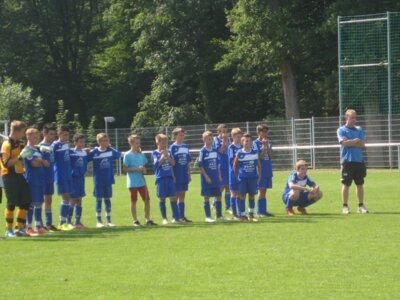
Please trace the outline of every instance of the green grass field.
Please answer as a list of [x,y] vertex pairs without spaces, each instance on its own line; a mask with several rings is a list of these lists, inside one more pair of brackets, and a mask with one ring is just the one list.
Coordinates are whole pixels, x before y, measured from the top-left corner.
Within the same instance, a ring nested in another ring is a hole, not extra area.
[[[90,195],[84,199],[83,221],[91,230],[55,233],[39,237],[9,239],[0,241],[0,299],[235,299],[397,299],[400,294],[400,262],[399,258],[400,244],[400,172],[394,171],[370,170],[366,182],[366,205],[371,212],[367,215],[355,214],[356,204],[354,186],[351,190],[350,206],[352,213],[346,216],[341,213],[339,171],[310,171],[309,175],[322,186],[324,198],[317,204],[309,208],[309,216],[285,216],[280,196],[288,172],[275,172],[274,187],[269,193],[269,209],[277,216],[254,223],[242,223],[234,222],[206,224],[199,192],[199,178],[195,174],[187,199],[187,216],[195,221],[192,225],[171,225],[152,228],[133,228],[130,215],[128,194],[124,176],[118,177],[114,187],[113,208],[113,221],[119,227],[108,229],[95,229],[94,200]],[[149,176],[147,180],[150,188],[153,220],[160,224],[161,220],[154,191],[153,179]],[[58,215],[59,197],[55,198],[53,211]],[[138,202],[140,218],[143,223],[142,203]],[[91,179],[87,180],[87,194],[91,194]]]

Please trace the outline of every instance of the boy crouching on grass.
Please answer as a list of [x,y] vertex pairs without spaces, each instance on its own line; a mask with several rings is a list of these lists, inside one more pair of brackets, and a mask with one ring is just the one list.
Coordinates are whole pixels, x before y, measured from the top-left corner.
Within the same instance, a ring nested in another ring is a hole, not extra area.
[[162,224],[164,225],[168,224],[166,209],[166,198],[170,197],[170,201],[172,213],[172,217],[171,224],[179,224],[179,212],[176,197],[176,192],[175,188],[174,177],[172,169],[175,164],[175,161],[172,157],[171,153],[168,151],[167,146],[168,143],[167,136],[163,134],[157,134],[155,138],[156,143],[158,147],[152,153],[152,158],[157,194],[159,201],[160,210],[162,218]]
[[130,135],[128,138],[128,142],[130,146],[130,151],[126,152],[123,159],[123,170],[127,175],[127,187],[130,191],[131,207],[131,213],[133,220],[133,226],[138,227],[141,225],[137,217],[136,202],[137,204],[137,193],[139,193],[144,203],[144,208],[145,224],[148,226],[158,225],[150,219],[150,199],[149,194],[144,176],[147,173],[145,165],[148,163],[146,156],[141,152],[141,141],[139,135]]
[[295,213],[293,207],[297,206],[297,210],[302,214],[307,214],[306,207],[313,204],[317,201],[322,198],[322,192],[316,184],[307,174],[307,163],[303,160],[299,160],[296,164],[296,172],[292,173],[289,177],[282,195],[282,199],[286,207],[287,215],[292,217]]

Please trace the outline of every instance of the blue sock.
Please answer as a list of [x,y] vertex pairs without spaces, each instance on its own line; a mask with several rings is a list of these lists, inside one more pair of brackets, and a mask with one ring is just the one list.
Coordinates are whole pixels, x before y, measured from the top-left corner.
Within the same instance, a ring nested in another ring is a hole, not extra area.
[[227,193],[226,191],[225,196],[225,210],[229,210],[231,208],[230,201],[230,193]]
[[163,219],[167,219],[166,212],[166,206],[165,201],[160,201],[159,204],[160,211],[162,218]]
[[52,210],[50,209],[45,209],[45,218],[46,226],[48,226],[52,225],[53,221],[52,223]]
[[239,198],[236,199],[238,199],[237,204],[240,218],[241,217],[246,215],[245,210],[245,201]]
[[238,215],[237,212],[236,198],[235,197],[231,197],[230,200],[230,205],[232,212],[233,216],[237,216]]
[[33,209],[34,216],[36,229],[38,229],[42,228],[42,219],[41,214],[42,216],[42,211],[41,204],[37,205],[35,205],[35,207]]
[[75,224],[81,224],[82,207],[81,205],[76,205],[75,208]]
[[27,212],[26,225],[27,228],[31,228],[32,227],[33,215],[34,209],[32,205],[30,206],[29,207],[29,208]]
[[252,217],[254,216],[255,200],[253,199],[249,199],[249,216]]
[[60,207],[60,225],[61,225],[67,222],[67,220],[69,209],[69,203],[67,202],[62,201]]
[[216,201],[216,217],[218,218],[222,217],[222,205],[221,201]]
[[107,223],[111,223],[111,200],[109,198],[105,198],[107,199],[104,199],[105,207],[106,217]]
[[184,218],[185,216],[185,204],[184,202],[180,202],[178,203],[179,215],[180,219]]
[[72,218],[74,210],[74,204],[69,204],[68,214],[67,219],[67,221],[69,224],[72,223]]
[[178,206],[176,201],[172,201],[170,202],[172,213],[172,218],[176,220],[179,220],[179,211]]
[[257,205],[257,214],[260,215],[266,215],[266,199],[264,198],[260,198],[259,200],[258,198]]
[[206,218],[211,218],[211,212],[210,205],[209,201],[204,201],[204,209]]
[[101,213],[102,207],[102,199],[100,198],[96,198],[95,209],[96,212],[96,216],[97,222],[102,223]]

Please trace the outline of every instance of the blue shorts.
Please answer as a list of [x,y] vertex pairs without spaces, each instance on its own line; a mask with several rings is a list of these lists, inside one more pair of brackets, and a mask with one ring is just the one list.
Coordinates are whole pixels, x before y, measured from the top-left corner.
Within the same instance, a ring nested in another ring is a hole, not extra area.
[[43,203],[44,199],[44,186],[38,185],[32,185],[34,186],[29,185],[29,190],[31,198],[31,203],[34,204],[39,204]]
[[47,182],[46,184],[45,182],[44,189],[44,195],[53,195],[54,193],[54,182]]
[[57,186],[57,191],[59,195],[64,194],[71,194],[73,191],[72,179],[70,180],[57,182],[56,184]]
[[301,192],[298,200],[297,201],[293,201],[289,200],[289,193],[285,194],[282,195],[282,200],[286,207],[287,208],[296,207],[296,206],[305,208],[306,207],[315,203],[317,201],[313,200],[309,200],[308,198],[309,192]]
[[162,199],[170,197],[176,197],[176,192],[175,185],[174,181],[172,177],[162,177],[157,180],[156,183],[157,197]]
[[258,191],[257,188],[257,178],[243,178],[239,180],[239,193],[242,195],[250,194],[251,195],[256,195]]
[[188,183],[175,183],[175,188],[176,192],[184,192],[188,191]]
[[268,189],[272,188],[272,177],[261,177],[261,178],[258,184],[258,188],[261,189]]
[[222,177],[222,181],[220,182],[220,186],[222,187],[227,186],[228,188],[229,184],[229,169],[220,169],[221,177]]
[[207,185],[201,187],[201,196],[206,197],[221,197],[221,188],[218,186],[215,187]]
[[108,199],[112,197],[112,184],[110,184],[96,185],[95,183],[94,187],[93,196],[97,198],[104,198]]
[[239,191],[239,184],[238,180],[233,171],[229,173],[229,187],[230,191],[237,192]]
[[81,177],[72,177],[73,187],[74,187],[74,191],[70,194],[71,198],[78,199],[83,197],[86,196],[85,191],[85,177],[83,176],[79,176]]

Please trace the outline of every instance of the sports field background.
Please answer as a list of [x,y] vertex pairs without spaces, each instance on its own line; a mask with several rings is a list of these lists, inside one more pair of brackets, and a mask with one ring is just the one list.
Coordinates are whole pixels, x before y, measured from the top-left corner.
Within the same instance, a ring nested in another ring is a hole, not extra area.
[[[199,195],[199,175],[194,175],[187,198],[187,217],[195,221],[194,224],[133,228],[130,214],[128,193],[124,176],[117,177],[113,200],[113,221],[119,227],[108,229],[95,229],[94,199],[91,195],[91,178],[87,179],[87,196],[84,200],[83,223],[91,228],[84,231],[54,233],[39,237],[9,239],[0,241],[0,299],[225,299],[397,299],[400,293],[400,241],[400,174],[398,170],[369,170],[365,187],[365,203],[371,213],[365,215],[356,214],[355,187],[351,188],[350,207],[352,214],[341,215],[339,170],[310,170],[309,175],[322,187],[324,198],[309,209],[309,216],[286,217],[280,197],[288,172],[275,172],[273,189],[268,191],[269,210],[277,216],[262,220],[258,223],[246,223],[230,222],[213,224],[205,224],[201,197]],[[157,223],[161,223],[152,175],[146,177],[150,190],[153,220]],[[53,212],[58,216],[59,197],[55,197]],[[143,222],[142,202],[138,202],[139,221]],[[168,203],[168,216],[171,208]]]

